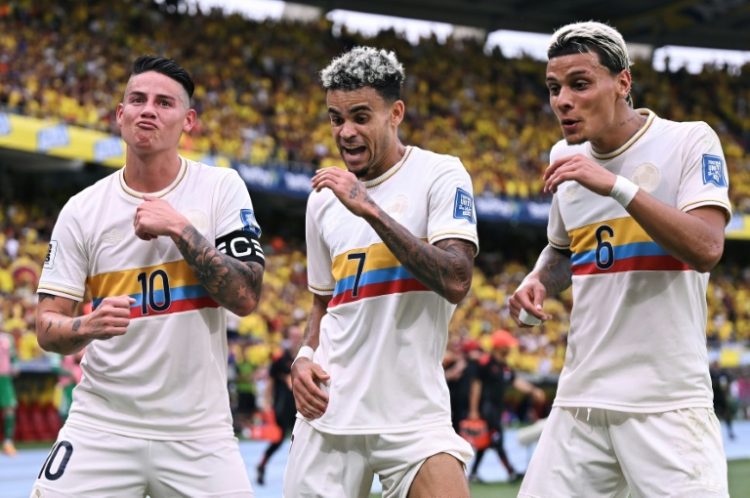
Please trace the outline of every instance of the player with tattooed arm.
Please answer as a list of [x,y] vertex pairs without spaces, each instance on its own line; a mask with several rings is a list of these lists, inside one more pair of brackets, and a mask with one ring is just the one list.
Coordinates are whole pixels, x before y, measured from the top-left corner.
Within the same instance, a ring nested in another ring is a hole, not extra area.
[[299,413],[285,475],[284,497],[308,496],[367,497],[375,474],[379,475],[385,497],[469,497],[464,467],[473,454],[469,444],[456,434],[451,424],[449,393],[441,364],[448,338],[448,323],[456,305],[470,289],[474,256],[478,249],[471,179],[458,158],[402,144],[397,133],[406,111],[400,94],[405,72],[394,53],[369,47],[357,47],[333,60],[321,73],[332,133],[347,169],[325,168],[315,174],[307,207],[306,232],[309,288],[314,298],[303,345],[292,367],[292,387]]
[[[125,167],[72,197],[64,206],[55,225],[38,290],[37,333],[41,348],[67,355],[86,348],[70,414],[38,476],[32,496],[59,497],[98,496],[138,497],[195,496],[250,497],[254,496],[233,431],[227,388],[227,352],[225,308],[241,316],[254,311],[259,299],[265,259],[259,241],[260,231],[246,187],[234,170],[212,167],[178,156],[180,134],[190,131],[196,122],[196,111],[190,107],[194,84],[189,74],[172,60],[144,55],[136,60],[116,117],[126,149]],[[88,291],[93,300],[93,312],[82,317],[76,310]]]

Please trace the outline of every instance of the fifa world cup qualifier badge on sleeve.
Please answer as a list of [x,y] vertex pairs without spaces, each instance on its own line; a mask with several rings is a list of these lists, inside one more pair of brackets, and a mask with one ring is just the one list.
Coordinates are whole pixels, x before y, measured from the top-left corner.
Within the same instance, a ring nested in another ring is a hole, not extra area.
[[727,179],[725,173],[724,163],[723,159],[719,156],[711,154],[703,154],[702,159],[702,168],[703,184],[712,183],[718,187],[727,187],[728,185]]
[[457,187],[454,203],[454,210],[453,217],[456,219],[465,219],[471,223],[475,223],[474,212],[474,203],[472,195],[464,189]]
[[51,240],[49,244],[48,251],[44,261],[43,267],[47,269],[53,269],[54,265],[55,258],[57,254],[57,241]]

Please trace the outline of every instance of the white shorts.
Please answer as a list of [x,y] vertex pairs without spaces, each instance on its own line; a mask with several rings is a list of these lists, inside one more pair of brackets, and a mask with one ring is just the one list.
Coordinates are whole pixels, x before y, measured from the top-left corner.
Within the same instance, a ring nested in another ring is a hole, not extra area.
[[584,498],[607,497],[633,497],[727,498],[728,494],[727,466],[718,420],[711,408],[690,408],[650,414],[628,413],[598,409],[554,407],[549,416],[528,468],[518,496],[528,498],[580,497]]
[[142,498],[147,495],[153,498],[172,497],[192,497],[250,498],[254,496],[237,442],[233,436],[182,441],[164,441],[133,438],[105,432],[66,425],[61,429],[56,442],[44,463],[31,493],[31,498],[80,498],[91,497]]
[[336,435],[319,432],[306,421],[298,418],[293,431],[293,437],[284,478],[284,498],[328,498],[333,497],[368,498],[375,473],[379,475],[383,490],[382,498],[406,498],[413,479],[427,458],[440,453],[451,454],[465,465],[474,456],[471,447],[464,439],[457,435],[451,426],[425,429],[407,433],[371,435]]

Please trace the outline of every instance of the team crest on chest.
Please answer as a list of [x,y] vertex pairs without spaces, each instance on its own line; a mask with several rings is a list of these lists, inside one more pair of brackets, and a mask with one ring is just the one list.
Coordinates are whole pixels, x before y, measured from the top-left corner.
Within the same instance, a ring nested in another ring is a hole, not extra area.
[[385,210],[389,215],[396,219],[399,218],[408,211],[409,203],[408,197],[405,195],[398,195],[388,204]]
[[632,179],[633,182],[646,192],[651,193],[655,191],[661,182],[661,173],[657,166],[651,163],[644,163],[636,167]]

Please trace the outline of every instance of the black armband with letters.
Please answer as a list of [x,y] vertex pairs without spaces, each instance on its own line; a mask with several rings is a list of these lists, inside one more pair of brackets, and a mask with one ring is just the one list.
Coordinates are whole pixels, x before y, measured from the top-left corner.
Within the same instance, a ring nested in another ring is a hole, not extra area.
[[259,240],[250,232],[241,230],[237,230],[216,239],[216,247],[219,251],[240,261],[245,262],[255,262],[265,266],[265,257]]

